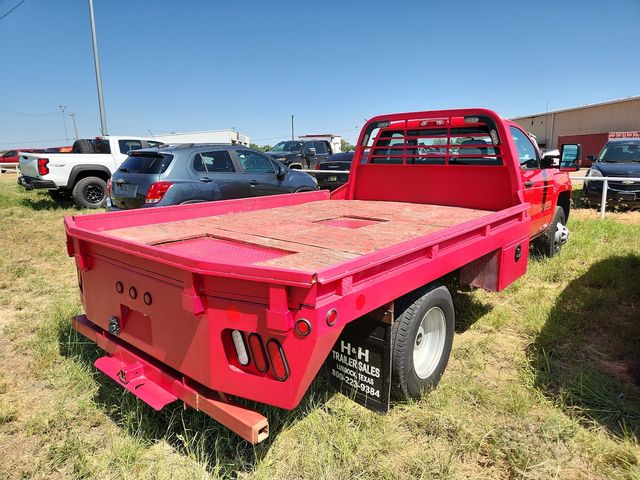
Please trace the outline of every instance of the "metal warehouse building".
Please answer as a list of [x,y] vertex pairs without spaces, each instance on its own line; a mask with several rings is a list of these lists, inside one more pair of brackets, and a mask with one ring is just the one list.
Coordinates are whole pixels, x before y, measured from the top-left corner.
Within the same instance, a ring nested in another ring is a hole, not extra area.
[[597,155],[610,136],[622,136],[621,132],[634,132],[627,135],[639,136],[640,127],[640,96],[635,96],[622,99],[535,114],[513,118],[516,123],[535,135],[542,149],[554,149],[565,143],[579,143],[583,146],[582,157],[582,165],[588,166],[586,159],[588,155]]
[[234,130],[214,130],[210,131],[189,132],[181,133],[170,133],[154,135],[154,139],[158,140],[164,143],[171,144],[198,143],[212,143],[239,144],[249,146],[250,142],[249,137]]

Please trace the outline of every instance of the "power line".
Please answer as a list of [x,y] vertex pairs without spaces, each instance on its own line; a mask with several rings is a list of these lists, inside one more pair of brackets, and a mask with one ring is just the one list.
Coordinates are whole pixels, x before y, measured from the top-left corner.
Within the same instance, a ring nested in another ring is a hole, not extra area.
[[27,0],[21,0],[19,3],[6,13],[0,17],[0,21],[6,17],[10,14],[25,2]]
[[29,116],[33,117],[38,116],[51,116],[58,115],[58,112],[46,113],[28,113],[18,112],[10,110],[4,109],[0,109],[0,112],[3,112],[16,115],[25,116]]
[[64,139],[51,139],[47,140],[36,140],[20,141],[4,142],[0,142],[0,145],[22,145],[39,144],[53,142],[63,142],[66,140]]

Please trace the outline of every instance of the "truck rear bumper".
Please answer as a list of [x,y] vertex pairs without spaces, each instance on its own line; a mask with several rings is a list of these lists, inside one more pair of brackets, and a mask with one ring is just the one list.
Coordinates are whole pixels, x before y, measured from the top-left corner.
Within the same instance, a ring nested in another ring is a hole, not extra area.
[[160,410],[168,404],[179,399],[196,410],[202,411],[249,442],[256,444],[268,438],[268,420],[261,414],[233,402],[221,393],[213,391],[193,381],[167,366],[156,361],[133,347],[126,345],[117,338],[89,321],[84,314],[73,318],[72,327],[81,334],[94,342],[109,355],[96,359],[95,366],[127,390],[156,410]]
[[44,180],[33,177],[23,176],[19,176],[16,182],[27,190],[38,189],[58,189],[57,185],[53,181],[49,180]]

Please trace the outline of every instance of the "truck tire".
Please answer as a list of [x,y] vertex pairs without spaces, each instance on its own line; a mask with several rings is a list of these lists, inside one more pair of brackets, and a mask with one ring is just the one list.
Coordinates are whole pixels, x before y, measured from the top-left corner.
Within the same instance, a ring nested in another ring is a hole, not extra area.
[[105,181],[101,178],[90,176],[81,179],[73,186],[72,197],[76,205],[82,208],[91,208],[89,209],[101,208],[105,206],[107,194],[107,186]]
[[95,149],[93,144],[90,140],[84,139],[77,139],[73,144],[72,151],[76,153],[95,153]]
[[417,300],[415,295],[407,300],[408,306],[402,305],[402,301],[396,302],[401,310],[395,320],[392,329],[392,370],[391,387],[392,395],[398,400],[418,399],[423,393],[432,389],[437,385],[447,365],[451,350],[455,324],[455,316],[452,298],[447,288],[443,286],[432,285]]
[[565,226],[566,220],[564,211],[562,207],[557,206],[555,211],[554,218],[545,231],[538,238],[534,240],[534,245],[537,251],[544,256],[552,257],[559,254],[563,244],[566,243],[568,234]]

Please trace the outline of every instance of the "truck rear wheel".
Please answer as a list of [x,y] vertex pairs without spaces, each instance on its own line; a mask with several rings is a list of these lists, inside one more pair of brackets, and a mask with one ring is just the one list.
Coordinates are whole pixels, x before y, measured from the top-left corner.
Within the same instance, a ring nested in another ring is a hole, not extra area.
[[88,208],[92,209],[104,207],[105,205],[107,193],[107,186],[105,181],[98,177],[86,177],[79,180],[75,185],[72,192],[72,197],[76,205],[82,208]]
[[566,223],[566,219],[563,207],[557,206],[555,211],[554,218],[542,235],[534,240],[534,245],[540,254],[550,257],[558,255],[560,252],[562,247],[568,238],[568,231],[565,225]]
[[446,287],[433,285],[419,298],[411,298],[412,303],[408,306],[400,304],[401,312],[395,319],[392,332],[392,393],[395,398],[402,400],[419,398],[423,393],[432,389],[437,385],[447,365],[451,350],[455,324],[455,316],[452,298]]

